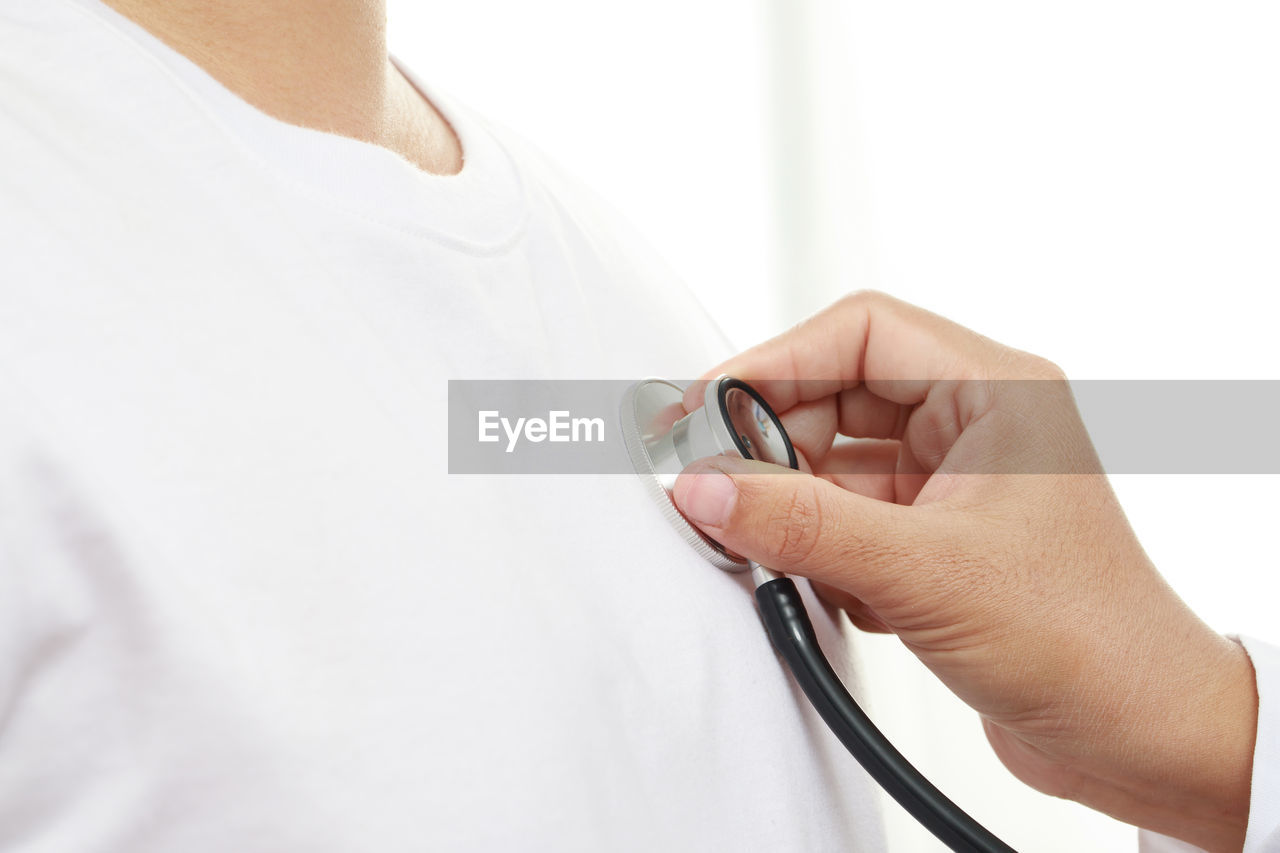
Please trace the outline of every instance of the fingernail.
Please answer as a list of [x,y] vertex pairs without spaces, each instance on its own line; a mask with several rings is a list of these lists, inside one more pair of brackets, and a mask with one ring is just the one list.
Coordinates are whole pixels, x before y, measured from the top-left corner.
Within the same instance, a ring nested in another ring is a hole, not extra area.
[[738,495],[738,491],[732,479],[723,472],[709,465],[695,465],[686,470],[677,480],[674,490],[674,495],[677,505],[688,518],[698,524],[721,528],[728,522]]

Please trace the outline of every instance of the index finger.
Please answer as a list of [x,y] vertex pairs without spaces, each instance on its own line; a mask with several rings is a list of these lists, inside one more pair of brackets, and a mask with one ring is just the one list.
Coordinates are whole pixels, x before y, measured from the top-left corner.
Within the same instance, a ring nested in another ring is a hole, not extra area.
[[784,333],[731,358],[707,372],[685,392],[684,406],[690,412],[700,404],[707,381],[723,373],[752,383],[780,414],[800,403],[829,397],[864,383],[873,394],[899,404],[921,403],[936,380],[984,378],[1000,360],[1001,345],[945,318],[879,292],[863,291],[846,297]]

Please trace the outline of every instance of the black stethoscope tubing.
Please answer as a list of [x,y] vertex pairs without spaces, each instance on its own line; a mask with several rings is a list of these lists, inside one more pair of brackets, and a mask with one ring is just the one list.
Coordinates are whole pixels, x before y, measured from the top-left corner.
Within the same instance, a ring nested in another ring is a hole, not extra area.
[[[894,747],[853,699],[823,653],[797,587],[790,578],[765,571],[759,574],[764,580],[756,586],[755,597],[761,618],[772,643],[802,690],[832,732],[875,781],[916,820],[952,850],[967,853],[1015,853],[1011,848],[960,808],[932,784]],[[796,452],[779,418],[758,392],[741,380],[729,379],[721,383],[717,397],[725,423],[733,423],[727,405],[727,391],[736,388],[750,395],[773,421],[785,445],[790,468],[798,469]],[[733,428],[729,432],[744,458],[754,458]]]
[[814,708],[841,742],[873,779],[921,824],[954,851],[1013,853],[1013,849],[989,831],[938,790],[891,744],[849,694],[823,654],[797,588],[789,577],[776,577],[756,587],[755,596],[761,617],[773,644]]

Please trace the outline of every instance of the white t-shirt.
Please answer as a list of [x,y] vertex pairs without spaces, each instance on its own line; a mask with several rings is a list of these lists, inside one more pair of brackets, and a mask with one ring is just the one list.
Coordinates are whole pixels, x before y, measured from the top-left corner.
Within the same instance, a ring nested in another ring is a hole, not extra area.
[[[433,178],[381,148],[284,124],[261,114],[136,26],[92,0],[10,0],[0,10],[0,849],[25,851],[788,850],[881,850],[879,794],[792,685],[758,622],[747,581],[708,566],[671,530],[634,477],[451,477],[444,428],[449,378],[692,378],[729,352],[697,303],[624,227],[529,149],[433,94],[466,149],[462,174]],[[816,605],[812,611],[828,651],[840,650],[843,627]],[[857,687],[847,659],[834,657],[847,683]]]

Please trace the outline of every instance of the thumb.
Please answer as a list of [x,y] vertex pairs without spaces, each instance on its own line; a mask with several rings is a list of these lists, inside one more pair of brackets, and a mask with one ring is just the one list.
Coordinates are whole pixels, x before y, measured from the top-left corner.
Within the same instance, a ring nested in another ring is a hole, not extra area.
[[938,536],[929,527],[932,513],[875,499],[844,490],[829,481],[777,465],[719,455],[694,462],[677,478],[672,495],[678,508],[694,525],[728,549],[774,570],[818,580],[849,592],[873,606],[892,587],[901,588],[926,560],[921,559]]

